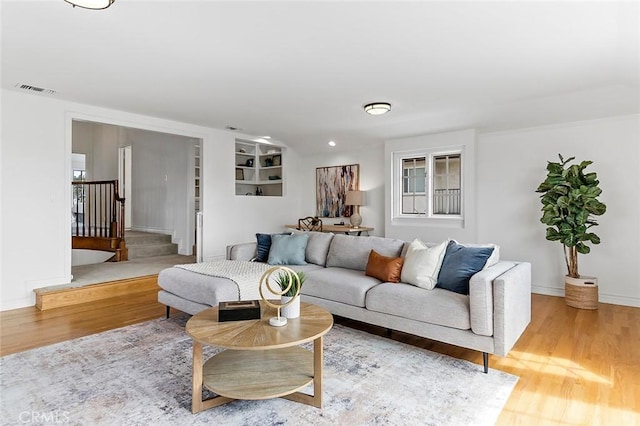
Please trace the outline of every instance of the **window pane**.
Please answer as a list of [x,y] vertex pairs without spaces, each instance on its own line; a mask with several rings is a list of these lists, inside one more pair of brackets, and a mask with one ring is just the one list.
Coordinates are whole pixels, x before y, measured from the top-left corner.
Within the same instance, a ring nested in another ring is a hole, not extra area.
[[432,212],[439,215],[459,215],[461,212],[461,185],[460,187],[461,177],[460,173],[461,167],[461,158],[460,154],[434,156],[433,198],[432,201],[433,205]]
[[426,185],[426,176],[425,171],[426,161],[426,157],[417,157],[415,158],[407,158],[402,160],[403,173],[403,192],[401,204],[401,210],[403,214],[424,214],[426,211],[426,195],[425,191]]

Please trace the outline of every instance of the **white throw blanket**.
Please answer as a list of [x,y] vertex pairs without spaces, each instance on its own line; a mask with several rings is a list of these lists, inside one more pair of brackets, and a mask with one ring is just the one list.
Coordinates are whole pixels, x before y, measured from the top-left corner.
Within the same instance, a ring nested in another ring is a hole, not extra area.
[[[238,287],[239,300],[257,300],[261,299],[259,292],[259,284],[261,276],[272,266],[264,263],[233,260],[218,260],[218,261],[178,265],[175,266],[195,273],[229,279],[236,283]],[[266,287],[262,289],[266,298],[272,299],[280,297],[270,293]]]

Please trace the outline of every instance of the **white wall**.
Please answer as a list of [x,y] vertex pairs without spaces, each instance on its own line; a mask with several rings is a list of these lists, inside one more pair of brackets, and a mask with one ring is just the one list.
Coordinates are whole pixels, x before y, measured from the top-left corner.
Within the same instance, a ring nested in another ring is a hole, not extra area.
[[[264,197],[235,197],[234,192],[235,169],[233,156],[235,134],[228,132],[167,120],[58,100],[42,96],[2,90],[0,169],[2,215],[0,225],[1,244],[0,275],[0,309],[4,310],[35,305],[34,288],[69,283],[71,273],[71,243],[70,234],[71,212],[71,147],[73,119],[91,121],[180,135],[203,140],[202,159],[202,209],[205,224],[204,255],[209,258],[224,256],[226,244],[255,240],[255,232],[278,230],[293,210],[296,218],[299,211],[298,184],[291,179],[286,185],[287,196],[278,198]],[[283,159],[291,157],[286,149]],[[193,230],[193,223],[184,225]]]
[[500,244],[502,258],[531,261],[533,268],[533,292],[563,296],[565,267],[561,244],[545,240],[545,225],[539,222],[541,216],[539,194],[533,192],[545,178],[547,160],[557,161],[559,152],[565,157],[575,156],[579,160],[591,160],[595,162],[586,170],[597,172],[603,193],[600,198],[607,206],[607,212],[596,220],[601,224],[592,230],[601,237],[602,243],[593,247],[589,255],[579,257],[579,272],[583,275],[598,276],[600,301],[640,307],[640,175],[638,166],[640,162],[640,116],[635,115],[496,133],[480,134],[478,138],[477,160],[478,198],[478,240]]
[[235,138],[249,139],[248,136],[230,133],[222,134],[204,142],[202,148],[203,163],[201,173],[203,177],[201,203],[204,214],[203,221],[203,257],[205,261],[224,258],[227,245],[255,241],[255,233],[270,233],[284,231],[283,225],[300,216],[300,188],[304,188],[297,178],[298,155],[292,150],[287,148],[283,149],[282,158],[284,184],[282,197],[258,196],[235,196]]
[[[360,207],[360,213],[363,219],[362,226],[372,227],[375,229],[369,235],[384,236],[384,192],[385,182],[383,146],[379,145],[366,150],[321,154],[315,154],[311,156],[301,156],[296,169],[296,180],[300,185],[301,209],[297,212],[292,212],[288,217],[288,223],[295,224],[298,218],[308,216],[316,216],[316,168],[320,167],[359,164],[360,182],[360,190],[365,191],[365,205]],[[322,223],[332,224],[340,222],[340,218],[325,218]],[[345,217],[344,222],[348,223],[349,219]]]
[[132,229],[152,232],[169,233],[172,237],[172,242],[176,243],[180,254],[192,254],[194,227],[187,228],[191,214],[195,214],[193,205],[194,195],[194,140],[183,136],[136,129],[124,128],[121,132],[121,146],[132,145],[132,193],[129,200],[132,208]]

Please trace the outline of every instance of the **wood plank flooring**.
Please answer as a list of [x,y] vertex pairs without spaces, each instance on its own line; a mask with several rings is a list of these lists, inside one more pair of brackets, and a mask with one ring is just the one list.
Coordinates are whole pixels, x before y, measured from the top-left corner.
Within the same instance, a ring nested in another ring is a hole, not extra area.
[[[598,310],[592,311],[575,309],[566,306],[562,298],[538,295],[532,295],[532,323],[507,357],[490,356],[490,367],[520,376],[520,378],[498,420],[498,425],[640,425],[640,309],[600,303]],[[155,290],[128,296],[121,296],[85,304],[40,311],[34,307],[0,312],[0,355],[6,355],[163,316],[166,308],[157,302]],[[481,368],[482,358],[480,353],[393,331],[392,338],[407,343],[474,362]],[[336,319],[341,323],[385,336],[387,330],[344,319]]]

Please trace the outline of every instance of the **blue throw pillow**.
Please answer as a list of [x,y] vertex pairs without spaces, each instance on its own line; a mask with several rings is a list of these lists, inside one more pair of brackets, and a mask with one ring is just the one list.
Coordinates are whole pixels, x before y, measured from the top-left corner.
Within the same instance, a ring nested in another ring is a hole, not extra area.
[[266,234],[256,233],[257,245],[256,256],[255,261],[260,262],[267,262],[270,248],[271,244],[271,234]]
[[438,277],[436,286],[445,289],[462,294],[469,295],[469,281],[471,277],[482,269],[494,250],[492,247],[467,247],[459,244],[451,240],[448,244],[442,265]]
[[[269,253],[272,241],[272,234],[256,233],[257,245],[255,261],[264,263],[268,261]],[[290,235],[290,232],[285,232],[280,235]]]
[[270,249],[267,263],[271,265],[306,265],[305,256],[309,235],[307,234],[281,235],[271,235],[271,247]]

